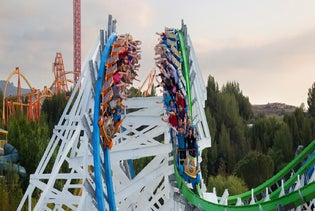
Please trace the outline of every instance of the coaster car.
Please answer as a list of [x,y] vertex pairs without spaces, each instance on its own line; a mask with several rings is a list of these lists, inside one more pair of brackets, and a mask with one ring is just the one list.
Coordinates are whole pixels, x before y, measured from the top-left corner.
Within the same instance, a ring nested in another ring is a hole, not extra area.
[[194,157],[190,155],[189,154],[185,160],[184,165],[184,170],[185,174],[186,174],[190,177],[195,179],[197,176],[198,170],[197,165],[197,161],[196,157]]

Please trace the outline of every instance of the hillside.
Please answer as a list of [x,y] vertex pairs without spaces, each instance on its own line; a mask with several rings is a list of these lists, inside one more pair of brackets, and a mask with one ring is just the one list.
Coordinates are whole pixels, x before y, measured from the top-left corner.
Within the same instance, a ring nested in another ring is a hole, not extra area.
[[[6,96],[15,95],[17,94],[17,87],[15,86],[14,85],[12,82],[9,82],[8,84]],[[3,93],[4,91],[4,89],[6,82],[5,80],[0,80],[0,91],[1,89]],[[21,88],[23,89],[21,90],[22,94],[28,93],[31,91],[28,89]]]
[[296,108],[295,106],[287,105],[283,103],[267,103],[269,104],[259,105],[252,105],[252,109],[254,113],[254,116],[256,116],[261,113],[265,114],[266,116],[279,115],[283,115],[286,113],[293,113]]

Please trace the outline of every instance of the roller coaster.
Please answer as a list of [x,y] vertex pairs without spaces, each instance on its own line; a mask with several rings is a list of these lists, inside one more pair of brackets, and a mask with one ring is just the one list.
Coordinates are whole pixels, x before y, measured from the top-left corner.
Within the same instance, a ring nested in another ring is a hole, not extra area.
[[[67,79],[67,74],[73,74],[75,73],[70,71],[66,72],[65,70],[62,55],[59,51],[56,54],[55,60],[52,65],[53,66],[54,80],[52,84],[49,87],[45,86],[42,90],[32,87],[30,83],[25,74],[17,67],[10,73],[6,81],[4,89],[4,98],[2,106],[2,121],[5,125],[7,123],[9,118],[14,115],[15,111],[19,109],[22,114],[26,111],[27,120],[31,120],[40,121],[40,111],[43,101],[47,98],[51,98],[55,94],[66,93],[70,91],[69,83],[74,84],[72,80]],[[8,85],[13,76],[17,76],[17,94],[13,95],[7,96],[7,91]],[[21,82],[21,77],[27,85],[30,92],[22,93]]]
[[[159,44],[162,53],[158,53],[157,66],[165,69],[167,64],[178,77],[176,89],[184,98],[186,120],[195,135],[196,140],[193,146],[180,146],[179,131],[175,131],[169,121],[161,121],[168,114],[169,108],[160,102],[165,102],[165,98],[159,96],[151,97],[127,98],[116,120],[114,107],[110,104],[121,105],[114,97],[114,75],[122,65],[119,61],[119,54],[128,48],[133,41],[130,35],[117,35],[115,22],[109,15],[107,30],[101,29],[98,37],[84,66],[79,79],[58,124],[55,126],[52,137],[34,174],[30,175],[30,183],[17,209],[40,210],[291,210],[315,209],[315,175],[314,171],[315,157],[315,140],[301,152],[284,168],[274,176],[259,186],[242,194],[230,196],[227,189],[221,197],[217,197],[215,189],[211,192],[206,191],[199,165],[202,161],[201,156],[203,150],[211,145],[211,139],[204,111],[206,96],[206,89],[199,68],[194,50],[186,26],[182,21],[181,29],[165,28],[165,32],[161,33]],[[136,171],[134,164],[140,159],[146,159],[146,165]]]

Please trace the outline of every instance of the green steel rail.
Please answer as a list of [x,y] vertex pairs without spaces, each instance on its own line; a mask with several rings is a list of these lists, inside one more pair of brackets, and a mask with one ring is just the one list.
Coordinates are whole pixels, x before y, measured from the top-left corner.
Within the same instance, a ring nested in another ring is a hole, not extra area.
[[[285,190],[291,187],[297,180],[299,175],[302,175],[306,173],[315,163],[315,156],[312,157],[312,158],[307,161],[307,162],[303,164],[303,166],[288,179],[284,184],[284,190]],[[270,199],[274,199],[275,198],[280,194],[281,188],[278,188],[270,194]],[[315,188],[314,190],[314,195],[315,193]]]
[[[188,202],[199,208],[203,210],[229,211],[240,210],[275,210],[278,206],[287,207],[296,207],[315,198],[315,182],[310,183],[307,185],[295,191],[289,193],[281,197],[277,197],[279,194],[278,190],[272,194],[270,194],[270,200],[265,202],[261,200],[251,205],[238,206],[232,205],[223,205],[210,202],[200,197],[198,193],[189,188],[184,180],[180,175],[176,166],[174,164],[174,169],[176,181],[179,189]],[[305,163],[301,169],[292,176],[284,186],[287,187],[295,182],[297,177],[301,173],[303,173],[313,165],[314,165],[315,157],[314,157]]]
[[192,99],[191,90],[190,77],[189,64],[189,60],[186,49],[185,39],[183,34],[179,29],[178,34],[179,38],[181,55],[183,60],[182,63],[182,69],[186,84],[186,90],[188,99],[187,99],[189,111],[189,116],[191,123],[193,123],[192,120]]
[[[228,197],[228,205],[223,205],[210,202],[200,197],[201,194],[198,188],[195,192],[189,188],[184,180],[180,175],[175,164],[174,167],[175,177],[179,188],[184,197],[193,205],[204,210],[256,210],[274,210],[279,206],[292,206],[296,207],[315,198],[315,182],[310,183],[296,191],[294,191],[281,197],[278,197],[282,187],[280,187],[271,193],[270,194],[270,200],[265,202],[261,200],[252,205],[236,206],[234,205],[239,197],[242,200],[249,200],[252,196],[252,191],[248,191],[244,193]],[[284,168],[271,178],[264,183],[253,189],[254,196],[260,194],[266,190],[266,188],[270,187],[278,182],[286,175],[291,172],[296,167],[301,164],[315,148],[315,139],[311,144],[306,147],[301,153]],[[187,100],[189,108],[189,117],[192,122],[192,103],[191,88],[189,72],[189,60],[186,49],[185,39],[183,34],[180,29],[178,32],[182,60],[182,69],[186,84]],[[296,181],[299,175],[304,174],[315,162],[315,156],[307,162],[292,176],[284,184],[284,189],[291,187]]]
[[[313,140],[300,154],[285,167],[275,175],[262,184],[253,189],[254,195],[257,195],[265,191],[267,187],[270,187],[279,181],[286,175],[291,172],[294,168],[301,164],[302,161],[307,159],[307,156],[312,153],[315,149],[315,140]],[[230,196],[228,199],[228,204],[235,204],[238,198],[240,198],[243,200],[252,198],[251,197],[252,191],[248,191],[241,194]]]
[[175,171],[175,176],[178,187],[183,195],[186,199],[188,201],[195,206],[203,210],[229,211],[238,210],[274,210],[280,205],[284,207],[287,206],[292,206],[296,207],[307,202],[311,200],[315,197],[315,181],[303,187],[296,191],[290,193],[282,197],[278,198],[265,202],[257,202],[256,204],[240,206],[230,205],[223,205],[210,202],[198,196],[198,194],[196,193],[186,185],[186,183],[180,175],[175,165],[174,169]]

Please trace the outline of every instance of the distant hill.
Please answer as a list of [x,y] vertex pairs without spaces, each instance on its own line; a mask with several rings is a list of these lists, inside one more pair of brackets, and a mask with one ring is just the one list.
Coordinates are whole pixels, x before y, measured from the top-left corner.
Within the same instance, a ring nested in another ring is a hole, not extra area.
[[287,105],[283,103],[267,103],[269,104],[259,105],[252,105],[252,109],[254,113],[255,117],[256,116],[261,113],[265,114],[266,116],[279,115],[283,115],[286,113],[290,113],[294,112],[296,108],[295,106]]
[[[9,81],[6,93],[6,96],[15,95],[17,94],[17,87],[15,86],[14,85],[11,81],[10,83]],[[3,93],[4,91],[4,90],[6,82],[5,80],[0,80],[0,91],[1,89]],[[31,92],[30,89],[26,89],[22,88],[22,91],[21,89],[22,94],[29,93]]]

